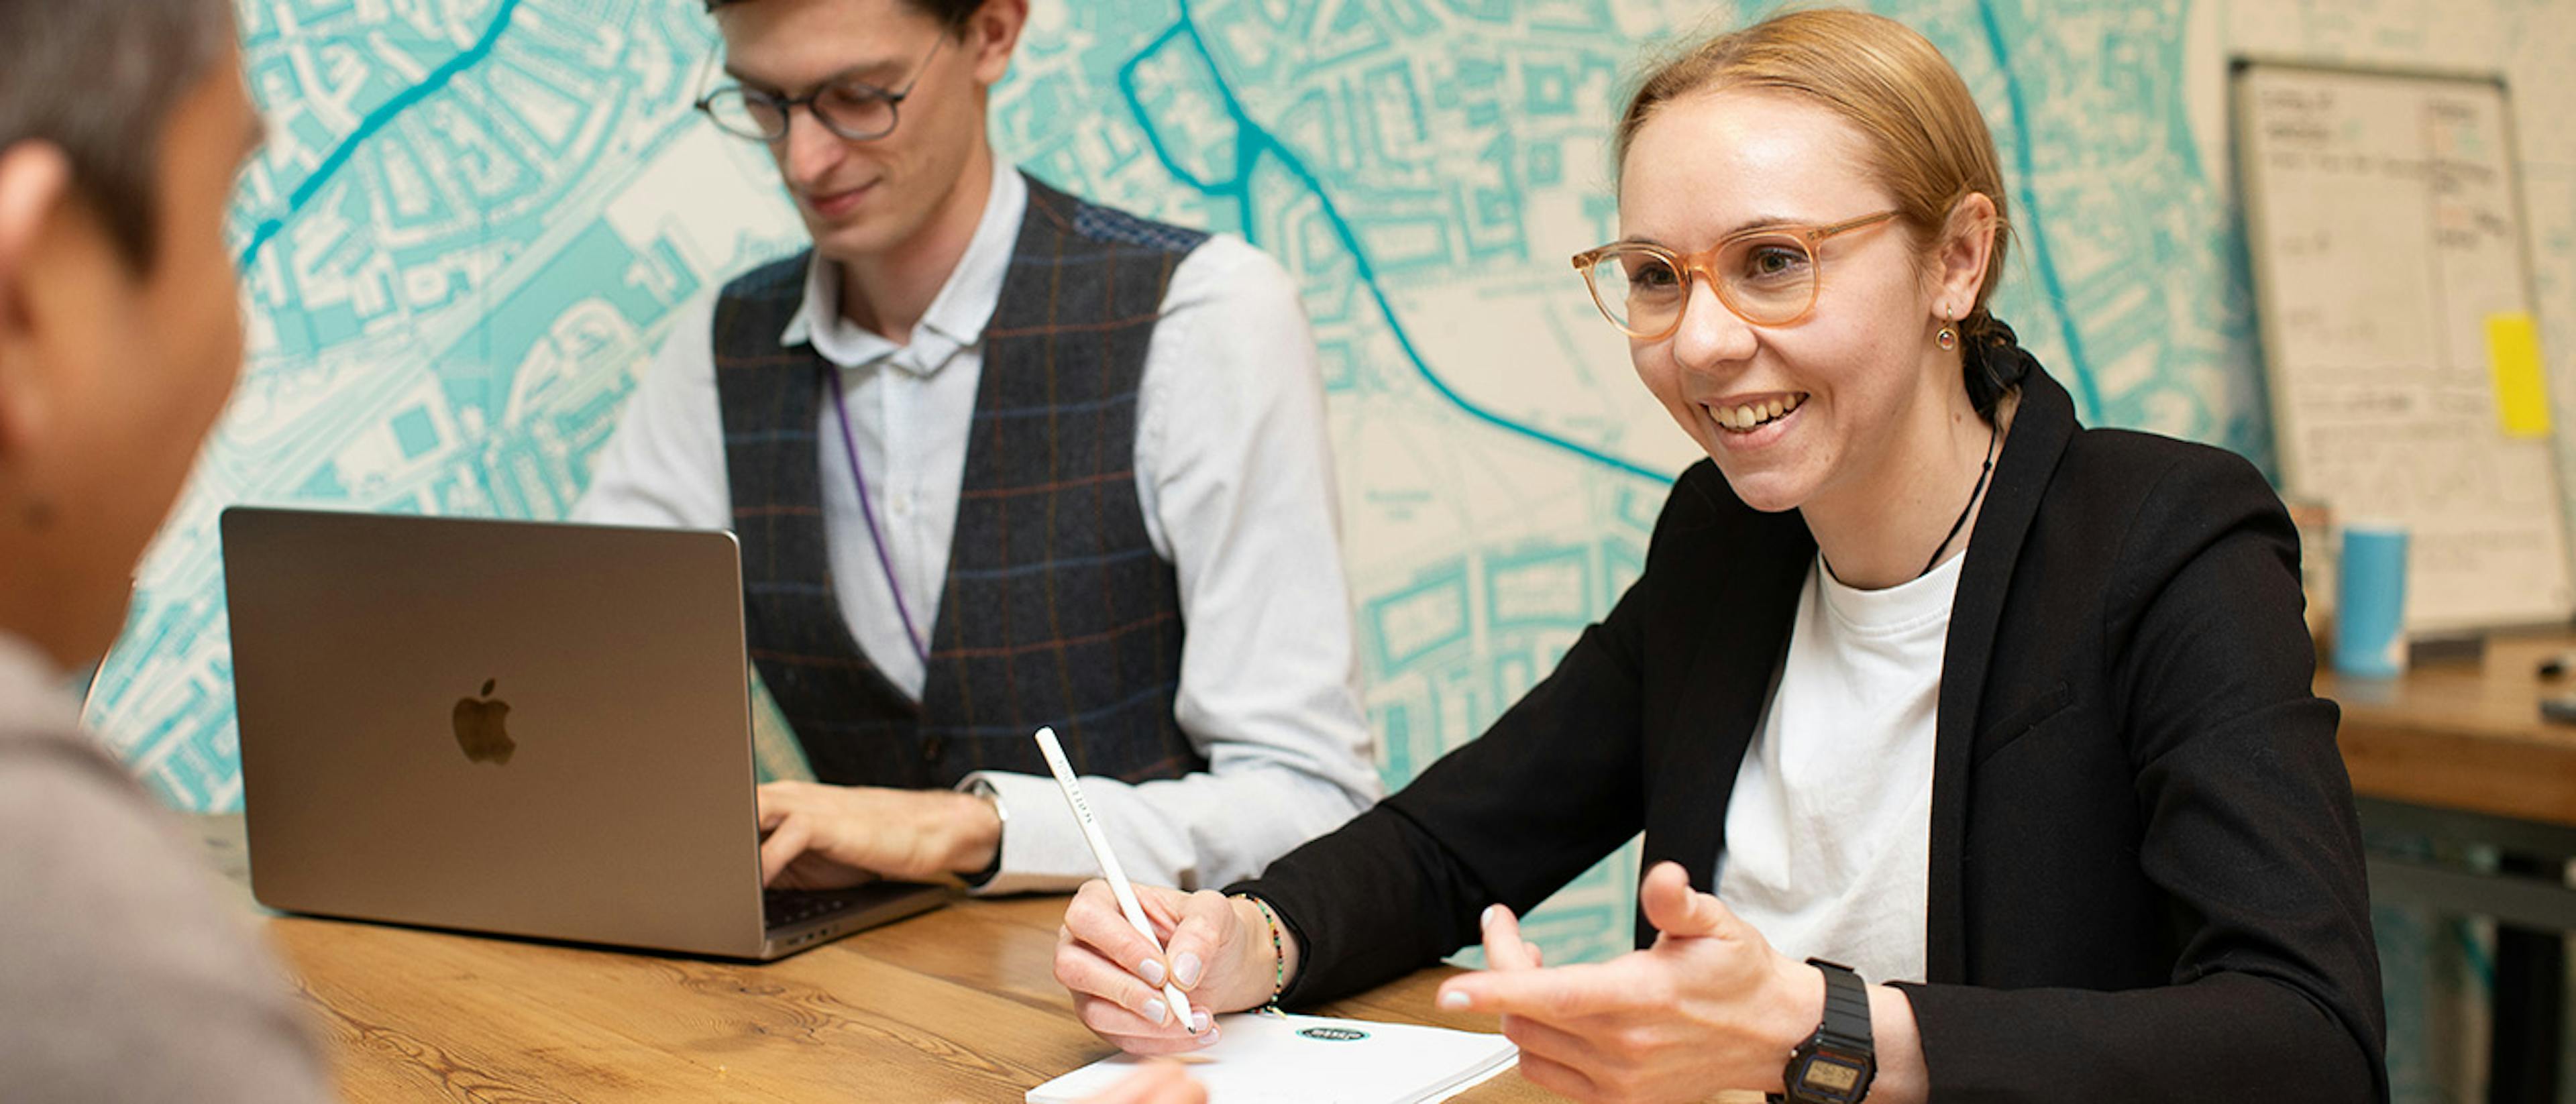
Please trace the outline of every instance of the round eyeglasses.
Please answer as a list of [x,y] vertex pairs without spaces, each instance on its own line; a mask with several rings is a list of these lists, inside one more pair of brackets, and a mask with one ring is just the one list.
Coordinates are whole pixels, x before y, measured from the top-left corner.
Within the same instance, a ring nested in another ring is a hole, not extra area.
[[1695,275],[1708,281],[1726,308],[1751,325],[1780,326],[1802,321],[1813,311],[1820,287],[1816,246],[1828,238],[1889,221],[1901,212],[1890,210],[1824,226],[1767,226],[1736,233],[1697,253],[1685,255],[1643,241],[1611,243],[1576,255],[1571,259],[1603,315],[1620,330],[1637,340],[1656,341],[1678,330]]
[[915,69],[912,77],[900,90],[888,90],[849,73],[835,76],[801,96],[791,97],[734,84],[710,92],[693,105],[724,131],[744,139],[772,143],[786,139],[795,107],[805,106],[826,130],[849,141],[867,141],[883,137],[897,126],[899,105],[907,98],[948,36],[942,33]]

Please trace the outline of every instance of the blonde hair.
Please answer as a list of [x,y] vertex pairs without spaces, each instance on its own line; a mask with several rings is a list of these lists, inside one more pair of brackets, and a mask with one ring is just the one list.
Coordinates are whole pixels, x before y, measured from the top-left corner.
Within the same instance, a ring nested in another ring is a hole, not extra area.
[[[1964,82],[1935,46],[1912,29],[1883,16],[1847,9],[1818,9],[1780,13],[1744,29],[1709,37],[1650,69],[1633,95],[1616,129],[1614,150],[1621,172],[1636,134],[1661,106],[1685,96],[1729,90],[1756,90],[1797,96],[1826,108],[1855,126],[1868,140],[1869,173],[1893,196],[1901,219],[1928,253],[1942,241],[1953,208],[1970,193],[1984,194],[1996,208],[1995,238],[1973,305],[1959,324],[1964,336],[1975,340],[1997,326],[1986,306],[2003,267],[2010,229],[1998,160],[1990,133]],[[1970,390],[1985,405],[1971,372]]]

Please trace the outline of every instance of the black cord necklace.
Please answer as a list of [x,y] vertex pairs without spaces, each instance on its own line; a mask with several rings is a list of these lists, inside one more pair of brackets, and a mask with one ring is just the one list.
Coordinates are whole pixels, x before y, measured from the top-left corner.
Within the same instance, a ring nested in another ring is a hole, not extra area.
[[1999,439],[2001,412],[1997,411],[1990,423],[1990,441],[1981,472],[1969,499],[1951,528],[1918,575],[1918,579],[1927,575],[1938,563],[1947,549],[1965,525],[1980,499],[1992,470],[1996,446]]

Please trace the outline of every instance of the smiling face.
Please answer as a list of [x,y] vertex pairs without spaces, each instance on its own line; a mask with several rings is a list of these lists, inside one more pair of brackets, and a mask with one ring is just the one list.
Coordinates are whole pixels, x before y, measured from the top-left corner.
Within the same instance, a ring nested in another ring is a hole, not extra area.
[[719,12],[727,76],[752,89],[796,98],[835,78],[852,77],[893,92],[908,88],[892,132],[867,141],[848,140],[820,125],[806,108],[792,110],[787,136],[768,147],[821,256],[846,263],[895,252],[938,221],[960,194],[959,182],[985,148],[985,91],[1007,73],[1015,25],[1012,5],[994,4],[971,20],[961,37],[950,37],[939,20],[905,0],[757,0],[725,6]]
[[[1743,501],[1766,512],[1796,509],[1886,477],[1910,446],[1967,405],[1955,354],[1942,354],[1933,340],[1943,288],[1931,277],[1917,240],[1902,222],[1888,220],[1828,238],[1814,246],[1819,287],[1812,311],[1802,320],[1779,326],[1751,326],[1726,307],[1704,280],[1694,280],[1677,330],[1658,340],[1632,342],[1632,359],[1643,381],[1681,426],[1705,448]],[[1768,225],[1827,226],[1890,210],[1898,204],[1870,175],[1864,134],[1831,111],[1802,99],[1757,91],[1729,90],[1689,95],[1661,105],[1636,133],[1623,166],[1620,196],[1621,236],[1691,255],[1750,228]]]

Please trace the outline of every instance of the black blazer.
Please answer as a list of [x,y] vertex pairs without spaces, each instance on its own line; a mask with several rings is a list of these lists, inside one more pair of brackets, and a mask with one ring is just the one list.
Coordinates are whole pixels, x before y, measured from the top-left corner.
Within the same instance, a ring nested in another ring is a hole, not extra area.
[[[2337,707],[2311,695],[2314,653],[2303,622],[2296,532],[2261,474],[2234,454],[2146,434],[2079,428],[2066,392],[2033,365],[1964,563],[1947,635],[1932,786],[1926,984],[1908,986],[1936,1100],[2055,1101],[2386,1100],[2383,1012],[2356,813],[2335,737]],[[1713,886],[1732,783],[1758,723],[1816,547],[1799,514],[1752,511],[1705,460],[1678,480],[1658,521],[1642,577],[1494,727],[1340,830],[1296,850],[1238,889],[1265,897],[1303,942],[1303,967],[1286,998],[1309,1003],[1361,990],[1429,964],[1478,939],[1478,912],[1494,901],[1525,911],[1642,830],[1644,863],[1678,860],[1702,890]]]

